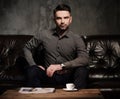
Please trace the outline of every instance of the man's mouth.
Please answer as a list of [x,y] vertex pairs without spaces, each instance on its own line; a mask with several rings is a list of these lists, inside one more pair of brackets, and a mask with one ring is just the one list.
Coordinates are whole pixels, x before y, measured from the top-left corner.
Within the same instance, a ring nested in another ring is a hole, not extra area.
[[60,27],[66,27],[66,25],[60,25]]

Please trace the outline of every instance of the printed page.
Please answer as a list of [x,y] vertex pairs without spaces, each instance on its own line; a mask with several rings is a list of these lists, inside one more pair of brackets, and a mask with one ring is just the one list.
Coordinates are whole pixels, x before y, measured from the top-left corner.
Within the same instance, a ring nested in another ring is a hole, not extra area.
[[22,87],[19,89],[19,93],[27,94],[34,93],[53,93],[55,90],[55,88],[37,88],[39,87],[34,88],[30,87]]

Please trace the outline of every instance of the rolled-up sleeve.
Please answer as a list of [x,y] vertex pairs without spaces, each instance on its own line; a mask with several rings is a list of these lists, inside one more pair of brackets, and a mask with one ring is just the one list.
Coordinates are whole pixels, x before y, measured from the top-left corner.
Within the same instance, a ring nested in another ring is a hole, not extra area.
[[36,65],[36,64],[33,58],[33,52],[34,54],[33,50],[34,52],[36,47],[37,48],[40,44],[40,40],[39,40],[35,37],[34,37],[28,42],[27,43],[24,48],[23,51],[24,49],[24,54],[26,59],[30,66],[35,65]]
[[75,43],[76,47],[76,52],[77,56],[76,54],[77,57],[74,59],[70,61],[68,61],[64,63],[66,67],[73,67],[84,66],[88,65],[89,61],[89,57],[87,52],[85,44],[83,40],[80,36],[78,38],[78,36],[74,38]]

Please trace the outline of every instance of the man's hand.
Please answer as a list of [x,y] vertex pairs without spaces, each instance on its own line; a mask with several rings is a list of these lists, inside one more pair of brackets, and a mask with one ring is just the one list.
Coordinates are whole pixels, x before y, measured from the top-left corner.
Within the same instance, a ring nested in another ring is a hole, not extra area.
[[46,72],[48,76],[48,77],[52,77],[55,71],[60,70],[62,70],[62,66],[61,68],[60,64],[52,64],[47,68]]
[[45,71],[45,68],[43,66],[39,65],[37,66],[39,67],[43,70]]

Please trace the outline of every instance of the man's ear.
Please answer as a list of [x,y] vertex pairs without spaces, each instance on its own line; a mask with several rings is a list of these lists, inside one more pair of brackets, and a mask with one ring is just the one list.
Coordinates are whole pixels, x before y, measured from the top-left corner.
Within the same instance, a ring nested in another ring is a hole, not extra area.
[[72,23],[72,16],[70,16],[70,23]]

